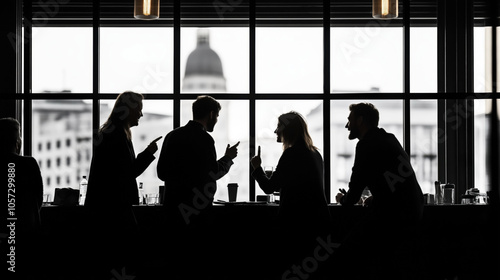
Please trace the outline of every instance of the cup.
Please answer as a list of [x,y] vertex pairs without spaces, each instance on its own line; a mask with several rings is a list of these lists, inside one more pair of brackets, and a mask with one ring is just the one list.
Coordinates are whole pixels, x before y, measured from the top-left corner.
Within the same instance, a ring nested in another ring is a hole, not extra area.
[[480,193],[474,197],[474,204],[487,204],[488,202],[488,198],[486,194],[487,193]]
[[435,181],[435,203],[439,205],[440,204],[442,204],[442,188],[444,185],[439,182],[441,181]]
[[434,194],[430,194],[426,193],[425,195],[424,193],[424,204],[428,205],[432,205],[435,204],[435,198]]
[[280,202],[280,192],[274,192],[273,195],[273,202],[277,204],[281,203]]
[[146,194],[146,203],[148,206],[152,206],[157,204],[158,203],[158,199],[159,195],[155,193],[149,193],[151,194]]
[[264,168],[263,168],[267,178],[271,178],[272,174],[273,174],[274,168],[271,166],[264,166]]
[[229,202],[235,202],[237,198],[238,184],[236,183],[229,183],[227,186],[228,190],[228,194]]
[[475,196],[470,194],[464,194],[466,195],[462,195],[461,202],[461,204],[474,204],[474,202]]
[[444,185],[442,195],[442,203],[446,205],[453,204],[455,203],[455,185],[453,184],[448,183]]

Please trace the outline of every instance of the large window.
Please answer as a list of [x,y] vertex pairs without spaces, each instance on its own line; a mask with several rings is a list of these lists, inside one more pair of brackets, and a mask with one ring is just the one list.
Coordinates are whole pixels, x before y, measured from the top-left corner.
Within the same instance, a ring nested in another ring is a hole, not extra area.
[[[24,48],[24,69],[24,94],[20,94],[30,126],[23,129],[24,143],[30,147],[26,152],[38,159],[44,179],[46,192],[52,194],[57,187],[76,187],[82,175],[88,175],[92,153],[92,135],[107,118],[117,94],[128,89],[145,94],[144,115],[139,126],[132,129],[134,146],[137,151],[144,149],[151,140],[191,120],[191,104],[197,95],[210,94],[223,104],[218,122],[213,133],[218,157],[223,156],[226,145],[240,141],[239,154],[229,174],[218,182],[217,199],[227,200],[227,183],[239,183],[238,200],[254,200],[256,195],[262,193],[250,175],[250,159],[261,145],[263,164],[275,167],[282,152],[273,132],[280,114],[294,110],[306,117],[311,135],[325,162],[325,192],[332,203],[338,189],[347,187],[355,153],[356,140],[348,140],[345,126],[351,103],[372,102],[380,111],[380,126],[394,134],[409,153],[424,193],[434,193],[433,185],[436,180],[455,180],[459,177],[446,177],[464,170],[473,175],[473,184],[458,182],[457,196],[472,186],[486,192],[491,172],[488,167],[489,107],[495,78],[490,75],[497,62],[492,60],[492,30],[478,14],[469,40],[474,51],[457,53],[454,58],[443,47],[455,45],[438,24],[438,1],[410,1],[410,18],[401,7],[399,19],[389,21],[374,20],[364,1],[330,1],[330,17],[325,15],[324,1],[275,2],[257,1],[254,8],[244,1],[229,1],[224,5],[175,2],[182,6],[162,2],[161,19],[154,21],[134,20],[125,3],[115,3],[112,11],[103,3],[97,19],[91,3],[79,6],[70,1],[60,4],[56,13],[40,13],[41,5],[33,3],[33,20],[24,26],[27,37]],[[450,61],[474,61],[458,71],[475,74],[467,77],[473,85],[470,91],[448,91],[447,84],[460,83],[459,79],[450,82]],[[461,148],[461,142],[448,136],[456,131],[471,140],[473,160],[450,163],[449,151]],[[156,177],[156,160],[138,180],[148,192],[154,192],[162,182]],[[450,110],[472,112],[474,117],[464,126],[453,128]],[[464,108],[449,105],[448,98],[473,99],[472,106]],[[449,172],[458,165],[465,168]]]

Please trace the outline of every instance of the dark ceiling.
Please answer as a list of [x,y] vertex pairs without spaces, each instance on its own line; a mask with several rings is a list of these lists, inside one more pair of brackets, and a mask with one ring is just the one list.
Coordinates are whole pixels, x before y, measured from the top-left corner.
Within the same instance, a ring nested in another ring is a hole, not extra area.
[[[248,20],[250,12],[249,5],[249,0],[208,0],[204,1],[186,0],[180,0],[180,12],[182,21],[205,21],[220,22],[243,21]],[[324,1],[312,0],[308,1],[304,0],[284,1],[275,0],[269,1],[255,0],[255,13],[257,21],[266,21],[273,20],[293,22],[294,20],[301,21],[322,21]],[[48,0],[44,1],[32,1],[32,11],[33,21],[44,22],[44,23],[61,20],[91,20],[93,16],[93,0]],[[332,22],[346,20],[364,20],[371,19],[371,10],[372,0],[350,0],[346,1],[330,0],[330,13]],[[108,0],[99,2],[99,16],[102,21],[111,20],[134,21],[133,14],[134,0]],[[436,20],[439,0],[410,0],[411,19],[431,22]],[[160,0],[160,19],[156,22],[171,21],[174,15],[174,1]],[[485,18],[485,4],[487,0],[474,1],[474,16],[479,19]],[[399,4],[400,18],[403,13],[403,0]],[[25,5],[30,1],[24,1]]]

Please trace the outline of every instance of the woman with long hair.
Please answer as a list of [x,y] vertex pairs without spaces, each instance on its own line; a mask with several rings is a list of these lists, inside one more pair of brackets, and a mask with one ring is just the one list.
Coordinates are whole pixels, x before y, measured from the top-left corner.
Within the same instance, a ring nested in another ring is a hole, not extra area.
[[[132,206],[139,203],[138,188],[136,178],[143,173],[155,158],[154,154],[158,148],[156,142],[160,137],[151,142],[147,148],[136,156],[132,142],[131,127],[137,126],[142,115],[143,101],[143,95],[132,91],[120,93],[107,120],[100,128],[94,140],[94,153],[91,163],[87,192],[84,205],[89,210],[90,218],[90,234],[94,235],[94,230],[99,230],[95,240],[99,252],[103,253],[103,263],[110,266],[102,268],[109,274],[111,266],[119,271],[119,266],[124,264],[128,256],[135,253],[132,243],[138,229]],[[117,261],[109,264],[108,261]]]
[[318,237],[323,237],[328,230],[330,221],[330,216],[324,191],[323,161],[309,134],[307,124],[304,119],[299,113],[292,111],[279,116],[276,131],[277,141],[283,144],[283,151],[275,170],[270,177],[266,177],[261,165],[260,150],[259,146],[257,155],[250,160],[253,168],[252,176],[258,183],[261,189],[267,194],[280,191],[280,198],[278,220],[280,232],[274,238],[281,239],[284,261],[282,269],[286,269],[288,265],[298,262],[310,253]]

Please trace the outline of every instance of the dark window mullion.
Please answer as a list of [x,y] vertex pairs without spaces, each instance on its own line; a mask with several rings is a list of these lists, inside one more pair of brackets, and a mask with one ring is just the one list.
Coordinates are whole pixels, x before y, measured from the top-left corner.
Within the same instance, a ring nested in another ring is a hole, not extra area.
[[403,5],[403,32],[404,38],[403,42],[404,56],[404,75],[403,80],[404,84],[404,88],[403,121],[403,127],[404,135],[403,139],[405,151],[411,156],[411,120],[410,97],[410,32],[410,0],[404,0]]
[[[466,24],[465,28],[466,40],[465,44],[466,50],[466,70],[466,86],[465,91],[471,95],[474,93],[474,5],[473,1],[468,0],[465,5]],[[465,133],[467,149],[471,152],[466,153],[466,161],[465,163],[467,167],[466,183],[466,187],[475,186],[475,133],[474,135],[475,128],[474,107],[475,101],[472,99],[466,99],[465,103],[467,114],[467,127]]]
[[324,188],[326,199],[329,204],[331,201],[331,152],[330,117],[331,113],[330,92],[331,87],[330,80],[330,7],[330,0],[324,0],[323,3],[323,72],[323,138],[324,147],[323,145],[324,175]]
[[173,127],[175,128],[180,127],[180,117],[181,111],[180,106],[181,98],[180,93],[181,85],[180,87],[181,73],[181,60],[180,62],[181,44],[180,42],[181,38],[181,29],[180,31],[181,23],[181,0],[174,0],[174,39],[173,76],[174,74],[173,81]]
[[23,122],[24,139],[23,150],[25,156],[32,156],[32,141],[33,143],[32,134],[32,85],[32,40],[33,36],[32,23],[32,1],[30,0],[24,2],[24,36],[23,40],[24,48],[24,64],[23,62],[24,70],[24,110],[23,114],[24,120],[20,120]]
[[446,42],[445,38],[446,34],[446,6],[444,1],[438,1],[438,15],[437,22],[438,28],[437,32],[438,48],[438,55],[437,60],[438,74],[438,95],[436,96],[438,105],[437,118],[438,135],[437,136],[440,141],[438,141],[438,181],[445,182],[447,177],[446,170],[447,159],[446,158],[446,121],[444,117],[446,109],[446,101],[444,98],[440,98],[440,95],[446,96],[446,88]]
[[[100,0],[93,0],[93,16],[92,29],[93,43],[92,41],[93,49],[93,66],[92,97],[92,128],[94,132],[92,137],[97,137],[97,133],[100,125],[100,99],[99,95],[100,75]],[[94,145],[92,145],[92,154],[94,154]]]
[[[493,217],[492,221],[498,221],[500,213],[500,196],[499,191],[500,179],[499,172],[500,168],[499,155],[499,148],[498,144],[499,140],[499,127],[497,101],[496,93],[498,92],[497,83],[497,55],[498,46],[497,43],[497,31],[499,12],[500,14],[498,1],[492,0],[489,3],[490,12],[489,16],[492,24],[491,39],[491,66],[492,80],[491,85],[492,89],[491,108],[491,112],[489,120],[490,132],[489,142],[490,152],[489,162],[490,168],[490,189],[491,193],[490,202],[495,208],[492,217]],[[496,230],[496,234],[500,232],[500,226],[497,225],[494,229]]]
[[[255,31],[256,23],[255,0],[249,0],[249,20],[250,18],[249,27],[249,69],[249,123],[249,142],[249,160],[257,153],[255,148],[256,142],[256,100],[255,87],[256,83],[255,78],[255,74],[256,36],[256,29]],[[255,180],[249,175],[249,201],[255,201],[256,195],[255,184]],[[249,166],[250,173],[253,167]]]

